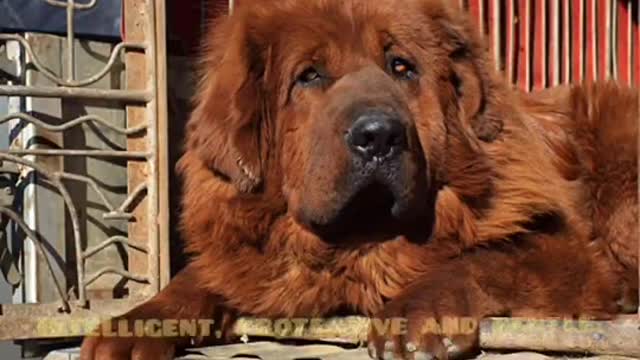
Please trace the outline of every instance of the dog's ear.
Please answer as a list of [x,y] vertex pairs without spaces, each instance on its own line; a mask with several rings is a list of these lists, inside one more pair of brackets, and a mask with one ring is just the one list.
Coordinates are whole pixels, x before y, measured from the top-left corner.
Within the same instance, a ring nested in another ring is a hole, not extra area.
[[499,82],[496,73],[492,70],[494,66],[486,47],[472,21],[458,9],[449,8],[445,15],[439,19],[441,28],[445,31],[445,35],[448,39],[447,44],[452,65],[451,82],[455,89],[462,112],[463,121],[471,128],[478,139],[486,142],[490,142],[496,139],[502,131],[503,125],[501,115],[496,112],[499,107],[494,105],[506,94],[501,94],[504,88]]
[[256,190],[262,181],[262,161],[260,151],[260,131],[263,102],[261,89],[263,68],[259,51],[250,38],[246,22],[241,15],[235,15],[231,18],[224,18],[213,30],[203,44],[204,51],[199,70],[199,86],[196,93],[194,109],[187,125],[186,136],[186,152],[192,151],[210,169],[233,183],[240,192],[250,192]]

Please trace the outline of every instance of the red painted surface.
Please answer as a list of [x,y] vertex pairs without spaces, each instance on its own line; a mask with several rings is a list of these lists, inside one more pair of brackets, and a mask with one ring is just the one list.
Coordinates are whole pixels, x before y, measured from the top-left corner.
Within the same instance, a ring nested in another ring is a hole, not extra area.
[[543,89],[546,85],[546,77],[547,73],[546,60],[547,43],[546,36],[547,23],[546,12],[546,0],[533,0],[534,4],[533,8],[534,14],[534,24],[533,39],[534,43],[533,56],[533,67],[532,71],[533,79],[533,87],[536,89]]
[[488,4],[485,10],[487,13],[488,25],[487,23],[488,31],[489,47],[493,58],[496,63],[497,68],[501,70],[502,68],[502,60],[500,56],[500,36],[501,38],[500,29],[501,17],[499,3],[500,0],[488,0]]
[[634,75],[633,78],[633,82],[636,86],[640,86],[640,24],[640,4],[638,0],[634,0],[633,5],[634,6],[633,11],[634,18],[632,28],[632,43],[634,58],[632,71]]
[[584,5],[585,7],[585,22],[586,26],[585,37],[586,44],[585,55],[585,67],[584,74],[586,82],[591,82],[595,80],[596,76],[596,30],[595,7],[595,0],[586,0]]
[[563,85],[571,82],[571,40],[571,23],[570,0],[562,0],[562,6],[561,10],[562,16],[562,40],[561,75]]
[[572,0],[571,5],[571,9],[572,15],[571,19],[572,27],[572,52],[571,73],[572,73],[571,82],[577,82],[582,81],[583,77],[584,61],[583,45],[584,37],[584,7],[583,0]]
[[[465,5],[475,23],[485,36],[498,68],[504,71],[508,80],[525,90],[563,83],[615,78],[625,83],[640,85],[640,34],[638,24],[639,0],[453,0],[456,4]],[[189,53],[197,48],[206,15],[203,11],[224,15],[228,6],[227,0],[184,0],[167,2],[169,46],[173,53]]]
[[510,83],[514,82],[515,67],[516,61],[516,43],[514,11],[515,11],[513,1],[509,0],[505,3],[506,40],[506,56],[504,61],[505,65],[505,70],[507,74],[507,78]]
[[531,28],[530,26],[531,18],[529,14],[530,8],[530,0],[518,0],[518,25],[519,38],[517,63],[518,71],[517,81],[521,89],[528,91],[530,88],[530,74],[531,44],[530,40]]
[[547,10],[549,15],[546,21],[548,32],[548,40],[546,43],[548,46],[548,50],[545,59],[547,62],[547,66],[546,70],[547,74],[547,86],[558,85],[560,77],[560,38],[561,34],[560,23],[560,17],[561,15],[559,11],[560,7],[559,1],[553,1],[547,2]]
[[469,0],[469,11],[471,12],[473,20],[478,27],[483,33],[484,31],[484,26],[483,22],[484,18],[483,13],[483,0]]
[[611,36],[611,10],[612,0],[597,0],[597,24],[596,28],[597,32],[597,62],[598,60],[597,68],[598,80],[604,80],[609,77],[611,53],[610,34]]
[[631,21],[630,2],[624,1],[618,1],[617,5],[618,27],[617,31],[618,35],[618,44],[617,42],[618,50],[617,56],[618,78],[625,83],[629,83],[631,79],[631,63],[630,59],[631,49]]

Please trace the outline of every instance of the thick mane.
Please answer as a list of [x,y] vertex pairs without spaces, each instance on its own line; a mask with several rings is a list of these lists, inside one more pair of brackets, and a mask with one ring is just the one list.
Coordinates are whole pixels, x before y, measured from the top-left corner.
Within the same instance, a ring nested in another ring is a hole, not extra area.
[[[491,69],[490,60],[480,40],[474,35],[467,20],[432,6],[430,12],[437,14],[450,33],[465,42],[471,69],[482,82],[478,89],[483,97],[477,107],[479,111],[470,121],[470,130],[452,127],[449,142],[446,186],[439,192],[436,213],[436,228],[432,238],[446,244],[440,246],[443,252],[453,254],[468,247],[495,241],[508,241],[516,235],[539,230],[531,225],[541,217],[556,216],[565,221],[573,217],[571,199],[572,186],[558,169],[554,155],[549,153],[548,140],[528,114],[535,106],[520,100]],[[244,25],[247,16],[255,19],[247,36],[269,36],[269,31],[278,31],[264,26],[277,23],[272,14],[301,11],[296,4],[287,2],[279,5],[280,13],[258,6],[233,15],[242,19],[235,23],[226,19],[208,45],[202,67],[203,73],[194,121],[190,122],[190,141],[180,167],[185,179],[184,208],[182,222],[188,250],[196,255],[195,263],[204,268],[217,263],[216,272],[241,279],[256,268],[265,270],[261,284],[246,284],[241,280],[230,282],[225,278],[207,277],[207,286],[218,287],[223,280],[231,298],[242,298],[236,306],[247,309],[284,314],[295,306],[285,303],[262,299],[247,304],[247,293],[254,293],[257,299],[285,278],[291,270],[291,261],[310,263],[326,261],[337,258],[346,262],[356,254],[351,250],[333,249],[294,223],[286,214],[283,199],[277,193],[249,195],[241,193],[220,179],[198,156],[199,140],[204,133],[198,111],[226,111],[209,108],[214,85],[221,80],[210,78],[213,73],[226,77],[219,68],[231,54],[235,56],[235,68],[251,59],[240,60],[233,53],[219,54],[220,48],[226,43],[219,34]],[[366,267],[395,267],[394,276],[387,272],[374,286],[390,295],[422,270],[417,260],[397,260],[412,248],[392,242],[387,245],[374,247]],[[306,284],[322,283],[316,275],[307,274]],[[287,228],[287,234],[273,234],[280,227]],[[308,298],[316,296],[320,287],[314,287]],[[241,39],[230,37],[230,41],[236,46]],[[242,81],[254,81],[239,74]],[[207,152],[215,152],[215,148],[208,147]],[[282,257],[281,252],[295,258]],[[389,250],[398,254],[389,257]],[[373,304],[381,301],[368,299]],[[279,246],[285,247],[272,253]]]
[[[287,204],[280,190],[267,186],[267,191],[246,194],[247,174],[276,177],[282,176],[276,171],[264,171],[264,162],[251,161],[251,155],[262,151],[244,146],[243,138],[223,137],[223,127],[246,126],[240,113],[253,107],[246,100],[260,101],[260,92],[249,92],[247,85],[260,80],[241,73],[223,73],[225,64],[233,69],[253,67],[251,56],[263,56],[253,48],[238,48],[239,35],[214,36],[205,55],[200,93],[189,127],[187,150],[180,164],[180,171],[185,177],[182,226],[188,249],[194,256],[194,265],[207,275],[201,279],[204,287],[223,290],[231,305],[239,310],[271,315],[320,314],[335,310],[337,304],[329,300],[316,300],[328,296],[358,298],[360,310],[372,311],[383,302],[383,297],[392,297],[409,282],[438,262],[474,247],[485,247],[497,243],[511,243],[526,234],[568,232],[589,237],[592,227],[584,221],[587,210],[580,207],[585,197],[583,177],[590,147],[576,144],[576,135],[566,130],[582,128],[576,108],[580,109],[581,90],[561,89],[552,94],[526,95],[514,90],[495,73],[487,52],[464,18],[435,6],[431,10],[450,36],[465,42],[459,73],[465,86],[460,106],[463,127],[449,123],[443,185],[438,194],[436,208],[436,225],[428,247],[412,244],[402,237],[349,249],[327,243],[294,221],[287,211]],[[234,15],[239,21],[225,20],[219,29],[223,33],[239,26],[248,26],[246,16],[256,16],[244,37],[268,37],[278,20],[268,8],[259,6]],[[300,11],[295,3],[278,4],[284,14]],[[224,161],[227,154],[240,166],[249,168],[237,170]],[[213,124],[205,114],[227,114]],[[260,282],[246,281],[258,268]],[[214,262],[216,276],[207,273]],[[277,184],[279,179],[266,179],[269,184]],[[292,297],[294,291],[304,291],[303,295]],[[203,162],[202,152],[211,158]],[[232,179],[220,177],[219,170]],[[224,54],[218,52],[229,43]],[[260,116],[260,108],[251,116]],[[220,79],[210,78],[215,73]]]

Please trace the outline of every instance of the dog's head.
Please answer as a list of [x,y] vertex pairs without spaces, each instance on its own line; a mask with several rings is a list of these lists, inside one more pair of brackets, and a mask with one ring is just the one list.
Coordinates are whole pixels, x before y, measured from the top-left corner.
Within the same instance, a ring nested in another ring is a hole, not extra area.
[[311,1],[254,1],[240,2],[232,16],[220,20],[206,40],[196,107],[188,125],[187,150],[193,152],[213,171],[234,185],[241,193],[276,193],[284,199],[289,213],[308,228],[322,232],[358,222],[371,226],[417,222],[431,228],[436,192],[447,182],[447,171],[474,172],[473,166],[465,169],[479,153],[477,141],[492,141],[500,134],[501,124],[491,112],[492,90],[486,55],[468,22],[445,1],[414,0],[364,1],[315,0]]

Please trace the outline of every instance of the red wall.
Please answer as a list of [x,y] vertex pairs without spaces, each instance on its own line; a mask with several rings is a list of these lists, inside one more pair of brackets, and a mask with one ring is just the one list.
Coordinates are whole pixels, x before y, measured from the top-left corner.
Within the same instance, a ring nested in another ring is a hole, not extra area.
[[511,81],[526,90],[563,83],[614,78],[625,83],[640,84],[640,52],[638,0],[457,0],[472,13],[473,18],[489,39],[490,50]]

